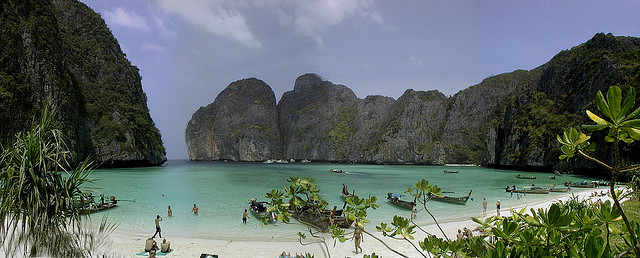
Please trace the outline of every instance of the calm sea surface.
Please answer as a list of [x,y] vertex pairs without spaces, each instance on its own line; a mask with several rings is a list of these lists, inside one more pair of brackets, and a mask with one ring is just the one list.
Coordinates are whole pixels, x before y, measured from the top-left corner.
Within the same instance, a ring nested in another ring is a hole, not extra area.
[[[388,192],[401,193],[416,182],[425,179],[447,191],[453,191],[452,196],[466,196],[469,190],[473,190],[472,197],[465,206],[432,201],[428,205],[429,209],[439,220],[444,221],[481,215],[483,197],[488,199],[488,214],[495,214],[495,202],[500,199],[503,208],[538,202],[561,194],[536,195],[530,194],[519,200],[504,191],[506,185],[529,186],[533,183],[539,186],[561,184],[566,181],[581,181],[589,178],[565,175],[553,180],[548,178],[550,174],[500,170],[477,167],[379,165],[313,164],[279,164],[171,161],[160,167],[115,169],[99,169],[91,175],[98,180],[93,186],[106,195],[114,195],[119,199],[136,201],[121,201],[118,207],[92,215],[93,219],[108,215],[108,220],[119,223],[118,229],[151,236],[155,230],[154,219],[157,214],[165,219],[161,222],[163,236],[173,236],[207,238],[233,238],[240,235],[249,234],[258,238],[262,235],[266,238],[276,235],[294,234],[306,228],[298,224],[275,223],[263,227],[260,221],[251,216],[246,226],[241,223],[242,213],[248,206],[248,200],[254,197],[266,201],[264,194],[272,189],[283,189],[287,184],[286,179],[292,176],[316,178],[323,197],[333,206],[343,207],[343,201],[339,194],[344,183],[359,196],[376,195],[379,200],[380,208],[369,212],[368,216],[374,226],[382,222],[390,222],[395,213],[409,218],[410,212],[388,204],[385,198]],[[418,211],[418,222],[433,222],[424,211]],[[539,176],[534,180],[516,179],[517,174]],[[173,211],[173,218],[166,217],[168,204]],[[193,203],[199,207],[199,215],[192,214]],[[458,174],[444,174],[444,170],[459,170]],[[329,169],[342,169],[345,173],[330,173]]]

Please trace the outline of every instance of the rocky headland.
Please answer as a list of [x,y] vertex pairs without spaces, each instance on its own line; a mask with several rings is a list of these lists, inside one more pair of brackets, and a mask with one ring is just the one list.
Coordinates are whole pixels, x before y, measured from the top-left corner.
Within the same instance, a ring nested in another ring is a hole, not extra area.
[[165,152],[159,132],[150,116],[137,67],[131,65],[102,18],[86,5],[75,0],[25,0],[25,1],[0,1],[0,120],[0,140],[3,144],[10,141],[16,132],[24,130],[45,105],[56,110],[56,127],[62,130],[72,154],[72,163],[76,163],[89,157],[102,167],[145,166],[159,165],[166,161]]
[[[585,109],[596,110],[593,100],[598,90],[606,91],[610,85],[618,85],[624,90],[631,86],[640,88],[640,38],[619,37],[598,33],[586,43],[561,52],[547,63],[529,71],[521,70],[490,77],[449,97],[437,91],[423,91],[407,90],[397,100],[381,96],[368,96],[361,100],[348,87],[327,81],[315,74],[306,74],[297,78],[293,90],[284,93],[277,105],[272,89],[259,79],[248,79],[232,83],[209,105],[198,110],[189,122],[186,137],[190,160],[205,160],[262,161],[266,159],[307,159],[317,161],[368,163],[381,164],[424,164],[467,163],[515,169],[598,172],[589,162],[579,161],[569,164],[558,159],[559,151],[555,136],[564,128],[588,123],[584,114]],[[608,150],[605,146],[596,155],[606,160]],[[595,141],[604,146],[603,135],[593,134]],[[626,162],[640,160],[637,156],[627,155]]]

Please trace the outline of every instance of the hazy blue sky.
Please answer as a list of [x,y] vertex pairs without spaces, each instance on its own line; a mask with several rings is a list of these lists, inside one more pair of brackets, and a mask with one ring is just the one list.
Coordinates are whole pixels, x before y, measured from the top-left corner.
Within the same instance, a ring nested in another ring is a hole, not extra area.
[[383,95],[398,98],[406,89],[425,90],[437,89],[447,95],[452,95],[490,76],[519,69],[532,69],[546,62],[560,51],[583,43],[599,32],[628,36],[640,36],[640,0],[621,1],[462,1],[450,0],[434,1],[332,0],[81,0],[102,15],[132,63],[139,67],[151,114],[162,135],[169,159],[187,158],[184,131],[191,116],[199,107],[209,104],[230,82],[255,76],[273,87],[277,100],[286,91],[292,90],[295,79],[302,74],[313,72],[334,83],[348,86],[361,98],[370,95]]

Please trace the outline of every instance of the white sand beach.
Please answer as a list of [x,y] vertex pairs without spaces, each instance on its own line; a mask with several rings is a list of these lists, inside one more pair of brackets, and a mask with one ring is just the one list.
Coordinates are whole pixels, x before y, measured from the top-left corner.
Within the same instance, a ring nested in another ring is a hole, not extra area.
[[[169,253],[166,257],[198,257],[203,253],[216,254],[222,257],[277,257],[284,251],[293,255],[297,253],[309,253],[317,257],[328,257],[320,244],[301,245],[296,235],[297,231],[286,235],[272,235],[269,242],[263,233],[258,237],[243,233],[229,239],[215,239],[179,238],[168,236],[173,252]],[[142,257],[135,254],[142,252],[148,235],[137,232],[131,232],[120,228],[110,235],[110,241],[105,246],[110,256],[127,257]],[[589,199],[595,202],[600,198],[603,202],[611,199],[607,197],[589,197],[595,190],[609,192],[604,188],[597,189],[575,189],[574,192],[561,195],[549,195],[550,199],[538,203],[530,204],[525,207],[535,209],[549,207],[552,203],[562,200],[568,200],[573,194],[581,199]],[[331,257],[362,257],[362,253],[356,255],[353,241],[348,241],[344,243],[331,239],[330,235],[326,235]],[[375,229],[376,225],[368,224],[365,229],[383,240],[396,250],[411,257],[420,256],[413,246],[406,242],[383,237]],[[374,238],[365,234],[362,247],[365,254],[375,253],[384,257],[400,257]],[[475,229],[478,225],[469,219],[441,223],[441,226],[449,238],[455,238],[458,229],[466,228]],[[441,237],[442,235],[434,223],[430,221],[419,225],[428,232]],[[501,209],[501,216],[509,215],[510,208],[518,210],[526,206],[505,207]],[[487,216],[496,215],[495,205],[489,204]],[[423,239],[426,235],[419,231],[415,236],[417,241]],[[159,243],[163,240],[156,238]]]

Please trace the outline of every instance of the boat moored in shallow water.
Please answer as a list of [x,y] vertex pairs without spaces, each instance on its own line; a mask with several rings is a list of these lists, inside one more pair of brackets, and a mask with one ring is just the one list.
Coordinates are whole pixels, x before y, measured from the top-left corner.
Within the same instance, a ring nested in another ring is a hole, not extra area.
[[470,198],[472,191],[471,189],[469,193],[467,196],[459,197],[441,196],[431,195],[430,198],[432,200],[457,204],[465,205],[467,201]]
[[387,200],[392,204],[398,206],[398,207],[407,209],[412,210],[415,205],[415,202],[411,202],[399,199],[404,195],[388,193]]
[[258,202],[256,198],[254,198],[250,200],[250,207],[249,207],[252,214],[253,215],[257,218],[263,220],[261,219],[266,219],[269,221],[274,221],[274,218],[273,213],[267,211],[269,204],[269,202]]

